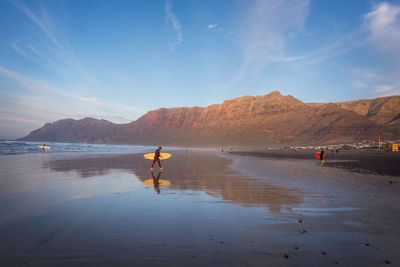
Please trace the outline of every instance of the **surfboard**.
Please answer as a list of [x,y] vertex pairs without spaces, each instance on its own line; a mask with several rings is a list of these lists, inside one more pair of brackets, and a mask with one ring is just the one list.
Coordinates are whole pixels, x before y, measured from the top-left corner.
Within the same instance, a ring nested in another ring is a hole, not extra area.
[[52,148],[48,146],[38,145],[39,148],[45,149],[49,149]]
[[[318,152],[315,154],[315,155],[316,158],[320,158],[320,154],[322,153]],[[324,159],[326,156],[326,154],[324,154],[323,157]]]
[[[172,155],[168,153],[160,153],[160,160],[162,160],[170,158]],[[155,153],[147,153],[149,154],[144,154],[144,157],[145,159],[154,160]]]
[[[154,187],[154,179],[148,179],[144,181],[143,180],[143,185],[147,187]],[[171,185],[171,182],[169,180],[159,179],[158,182],[159,186],[167,186]]]

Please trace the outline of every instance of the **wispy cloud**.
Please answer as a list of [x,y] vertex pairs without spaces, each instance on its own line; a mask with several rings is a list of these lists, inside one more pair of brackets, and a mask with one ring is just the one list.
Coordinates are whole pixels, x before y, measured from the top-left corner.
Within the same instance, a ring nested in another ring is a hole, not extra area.
[[168,25],[172,31],[174,36],[170,36],[169,42],[170,50],[173,52],[176,46],[181,43],[183,42],[183,35],[181,25],[177,17],[173,11],[172,8],[172,2],[171,0],[167,0],[166,5],[166,16]]
[[[98,87],[99,83],[86,71],[73,51],[69,46],[63,29],[58,24],[54,23],[54,16],[50,10],[49,10],[44,1],[40,1],[38,11],[34,11],[25,4],[19,0],[11,0],[15,7],[18,9],[38,28],[45,38],[35,38],[37,44],[27,43],[23,44],[14,40],[10,42],[10,47],[19,54],[29,60],[43,67],[52,72],[58,72],[62,76],[64,72],[74,73],[80,84],[84,84],[88,87]],[[38,43],[38,40],[43,41]]]
[[212,29],[217,27],[219,25],[217,24],[210,24],[206,27],[209,29]]
[[17,0],[13,0],[12,3],[19,9],[37,26],[41,29],[52,42],[60,48],[64,49],[64,48],[58,40],[55,34],[55,32],[52,24],[50,19],[49,18],[48,14],[44,8],[42,8],[42,16],[47,19],[41,19],[35,14],[24,4],[21,1]]
[[8,69],[0,65],[0,76],[3,76],[8,78],[9,79],[13,80],[21,85],[26,89],[27,89],[32,92],[41,95],[46,95],[54,93],[54,88],[51,86],[42,82],[38,82],[35,80],[33,80],[22,75],[21,74],[14,71]]
[[397,61],[400,61],[400,5],[394,5],[387,2],[383,2],[379,4],[374,6],[372,11],[365,15],[364,19],[365,25],[368,30],[370,34],[370,39],[382,53],[386,54],[392,57],[394,56]]
[[353,85],[356,89],[371,92],[374,96],[395,95],[400,95],[400,9],[400,5],[394,5],[387,2],[383,2],[373,6],[371,11],[364,16],[364,26],[368,33],[368,38],[369,44],[373,51],[378,57],[375,61],[375,68],[361,68],[353,70]]
[[400,95],[400,81],[398,77],[393,79],[389,77],[385,70],[370,69],[364,68],[366,69],[353,69],[351,73],[352,75],[352,84],[355,89],[366,92],[370,94],[374,97],[394,95]]
[[0,78],[4,77],[17,83],[24,89],[35,94],[32,96],[23,96],[11,98],[3,97],[0,101],[0,128],[5,129],[4,126],[10,127],[10,121],[14,120],[22,122],[27,122],[24,127],[12,127],[6,131],[1,131],[0,134],[4,135],[13,133],[14,137],[21,133],[21,129],[26,133],[34,129],[33,127],[41,127],[45,122],[52,121],[68,117],[77,119],[89,116],[91,117],[108,119],[114,122],[121,123],[129,122],[137,118],[145,112],[133,106],[131,106],[99,100],[98,98],[79,95],[71,93],[64,89],[45,81],[41,81],[31,78],[12,70],[10,70],[0,65]]
[[[68,117],[77,119],[88,116],[96,118],[103,118],[120,123],[129,122],[137,118],[145,112],[137,108],[94,97],[92,92],[103,88],[83,66],[69,45],[60,19],[55,20],[55,14],[48,7],[45,1],[25,3],[19,0],[9,0],[32,25],[34,30],[21,37],[16,37],[9,41],[9,47],[16,53],[37,66],[38,72],[27,72],[30,74],[0,64],[0,79],[12,81],[18,89],[15,93],[9,89],[0,92],[1,103],[0,128],[0,135],[17,136],[23,135],[36,127],[42,126],[45,122],[52,121]],[[22,124],[12,126],[12,121],[18,121]],[[41,77],[41,72],[49,74]],[[68,77],[75,77],[69,80]]]
[[252,6],[248,9],[241,27],[233,34],[228,31],[228,36],[237,42],[242,48],[243,58],[242,63],[237,72],[234,78],[225,85],[227,87],[241,81],[245,75],[251,72],[255,73],[267,65],[277,60],[283,53],[288,38],[295,32],[301,30],[308,12],[309,1],[295,0],[256,0]]
[[322,47],[316,49],[308,53],[296,56],[290,56],[282,55],[275,58],[274,59],[275,62],[287,62],[300,61],[305,64],[313,64],[321,62],[326,60],[346,53],[356,48],[364,45],[367,41],[364,35],[365,35],[364,30],[358,29],[353,32],[347,34],[335,41]]

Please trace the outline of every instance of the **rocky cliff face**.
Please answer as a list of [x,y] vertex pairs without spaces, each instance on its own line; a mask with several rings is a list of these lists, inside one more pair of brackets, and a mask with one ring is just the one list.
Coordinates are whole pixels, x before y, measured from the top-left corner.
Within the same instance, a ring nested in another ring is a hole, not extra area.
[[[378,123],[366,115],[353,109],[350,102],[325,104],[306,104],[291,96],[284,96],[277,92],[262,96],[244,96],[206,107],[160,109],[151,111],[132,123],[118,125],[103,121],[97,121],[105,126],[95,130],[93,128],[84,128],[79,120],[69,128],[63,123],[62,127],[58,125],[59,121],[44,127],[33,132],[24,139],[31,140],[32,135],[38,138],[51,137],[56,141],[65,141],[66,135],[69,142],[73,140],[81,142],[95,142],[156,145],[197,146],[260,145],[283,143],[321,143],[350,142],[376,138],[377,136],[394,137],[399,131],[399,127],[395,126],[391,128]],[[384,103],[379,108],[387,113],[392,112],[396,107],[386,108]],[[50,129],[62,129],[65,133],[61,135],[64,139],[60,140],[60,135],[57,131],[51,132]]]
[[391,96],[389,97],[385,97],[374,99],[370,99],[351,101],[347,102],[335,103],[346,110],[351,110],[375,122],[380,125],[400,127],[400,96]]
[[120,141],[128,143],[135,142],[146,144],[191,145],[248,145],[304,142],[308,143],[319,142],[351,142],[357,140],[370,139],[375,136],[392,134],[388,130],[384,129],[366,118],[350,110],[346,110],[335,104],[327,104],[319,106],[310,106],[291,96],[283,96],[278,91],[262,96],[246,96],[226,101],[222,104],[205,107],[161,109],[150,112],[131,124],[116,136],[115,141]]

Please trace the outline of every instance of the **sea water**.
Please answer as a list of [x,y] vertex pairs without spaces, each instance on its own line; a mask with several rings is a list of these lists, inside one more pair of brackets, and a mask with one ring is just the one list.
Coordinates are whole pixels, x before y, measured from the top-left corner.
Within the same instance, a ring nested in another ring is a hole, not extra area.
[[[78,153],[82,154],[103,153],[141,153],[152,152],[156,147],[150,146],[126,145],[102,144],[78,143],[69,143],[29,141],[24,141],[6,140],[2,139],[0,142],[0,155],[10,155],[32,153]],[[44,149],[37,147],[40,145],[45,145],[51,148],[43,150]]]

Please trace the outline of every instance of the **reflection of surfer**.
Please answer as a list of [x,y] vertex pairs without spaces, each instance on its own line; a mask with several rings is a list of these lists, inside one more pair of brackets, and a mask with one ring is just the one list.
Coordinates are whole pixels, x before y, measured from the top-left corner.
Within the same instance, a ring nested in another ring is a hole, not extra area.
[[324,153],[325,153],[323,148],[322,147],[320,154],[320,162],[321,160],[320,166],[324,166]]
[[152,174],[154,188],[157,193],[160,194],[160,186],[159,182],[161,173],[162,172],[161,169],[159,173],[158,173],[157,177],[155,177],[153,171],[151,171],[151,176]]
[[155,152],[154,158],[153,162],[151,166],[151,171],[153,171],[153,169],[155,162],[158,162],[161,172],[163,169],[160,162],[160,156],[161,158],[160,152],[162,148],[163,147],[159,147]]

